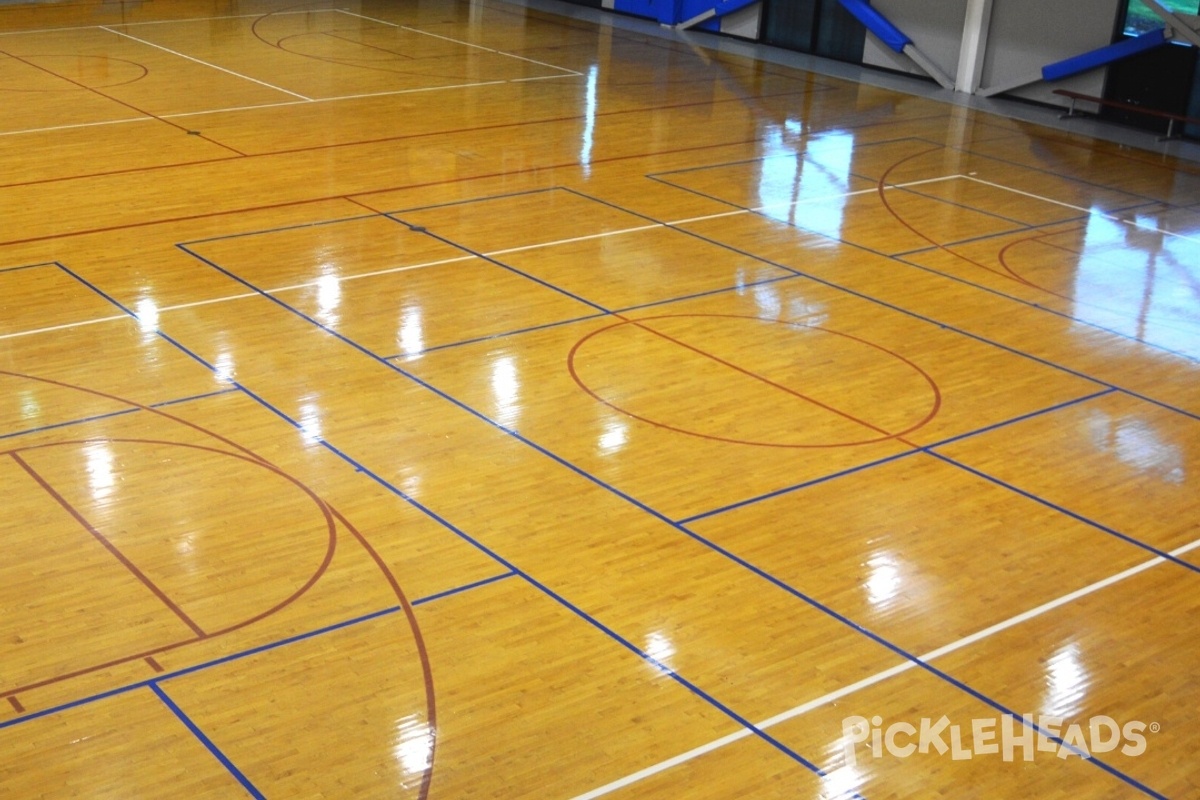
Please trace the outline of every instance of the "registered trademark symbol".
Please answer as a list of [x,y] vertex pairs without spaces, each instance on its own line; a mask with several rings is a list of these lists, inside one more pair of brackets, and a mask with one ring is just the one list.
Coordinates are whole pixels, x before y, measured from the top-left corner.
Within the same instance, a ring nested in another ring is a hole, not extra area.
[[1161,726],[1158,722],[1154,722],[1149,725],[1149,731],[1153,733],[1157,733],[1161,730]]

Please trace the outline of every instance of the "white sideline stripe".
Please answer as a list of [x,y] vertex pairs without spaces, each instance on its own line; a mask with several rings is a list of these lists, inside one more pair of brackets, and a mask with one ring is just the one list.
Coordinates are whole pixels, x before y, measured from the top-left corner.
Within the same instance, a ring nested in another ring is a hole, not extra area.
[[[712,219],[746,214],[769,207],[765,206],[756,209],[736,209],[726,212],[672,221],[651,223],[618,230],[484,252],[479,255],[490,257],[602,238],[652,230]],[[471,260],[477,256],[468,255],[452,258],[338,277],[338,283],[347,281]],[[158,308],[160,313],[175,310],[257,296],[259,292],[252,292]],[[124,318],[119,316],[98,319],[2,335],[0,339],[10,338]],[[852,196],[877,191],[869,189],[793,202],[786,205],[825,201],[834,198]],[[317,282],[303,283],[263,290],[267,295],[294,290],[319,286]],[[916,182],[896,185],[897,188],[923,183],[942,181],[961,176],[953,175]]]
[[125,37],[144,45],[155,48],[176,56],[230,75],[306,101],[311,101],[311,99],[302,95],[245,75],[193,57],[157,44],[105,26],[99,26],[100,29],[116,35]]
[[153,117],[143,117],[70,124],[31,129],[25,129],[9,131],[0,131],[0,136],[8,136],[57,131],[100,126],[140,122],[147,122],[154,121]]
[[582,76],[582,73],[555,65],[520,56],[462,40],[457,39],[380,19],[359,14],[343,9],[336,9],[340,13],[414,33],[432,37],[464,46],[481,50],[553,69],[576,76]]
[[1200,240],[1186,235],[1143,224],[1108,213],[1078,206],[985,180],[973,176],[965,175],[963,177],[975,182],[1034,199],[1078,211],[1091,216],[1097,216],[1134,227],[1138,229],[1154,232],[1192,242],[1200,243]]
[[124,315],[118,315],[76,322],[4,334],[0,334],[0,340],[10,339],[35,334],[79,327],[94,324],[130,318]]
[[[920,662],[928,662],[986,638],[1166,562],[1165,558],[1159,556],[1041,605],[918,657]],[[572,798],[572,800],[593,800],[711,752],[734,742],[754,735],[750,729],[742,728],[733,733]],[[853,693],[918,667],[916,661],[907,661],[762,721],[755,726],[759,730],[764,730]],[[1169,552],[1170,556],[1177,557],[1200,547],[1200,538]]]
[[671,223],[654,223],[629,228],[607,231],[601,233],[568,238],[546,242],[491,251],[483,254],[489,257],[578,242],[662,228]]
[[[242,15],[227,15],[193,18],[158,20],[120,23],[121,27],[181,23],[202,22],[225,19],[253,18],[265,16],[262,14],[246,14]],[[0,31],[0,36],[12,36],[28,34],[34,34],[57,33],[67,31],[96,30],[102,27],[97,25],[87,25],[40,29],[9,31]],[[331,12],[338,9],[309,9],[311,10],[271,12],[270,16],[279,16],[287,14],[305,14],[323,12]]]
[[329,13],[338,10],[330,8],[316,8],[307,10],[268,12],[268,14],[261,14],[223,15],[217,16],[194,18],[157,20],[139,22],[121,23],[122,27],[129,27],[143,25],[155,25],[181,23],[203,22],[226,19],[259,18],[267,16],[300,15],[316,13]]

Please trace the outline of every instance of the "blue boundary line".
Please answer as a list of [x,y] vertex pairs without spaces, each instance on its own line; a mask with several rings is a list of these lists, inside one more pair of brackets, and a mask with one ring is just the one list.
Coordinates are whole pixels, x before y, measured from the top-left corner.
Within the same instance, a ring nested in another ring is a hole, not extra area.
[[603,318],[611,315],[607,312],[594,314],[508,331],[504,331],[472,338],[433,346],[411,353],[404,353],[385,356],[387,360],[413,358],[441,350],[505,338],[516,335],[538,331],[584,321]]
[[14,272],[48,266],[55,266],[55,262],[44,262],[42,263],[30,264],[12,267],[0,268],[0,274]]
[[[609,309],[501,261],[495,257],[489,256],[466,246],[455,242],[422,226],[410,223],[399,217],[391,214],[385,214],[384,217],[406,227],[412,231],[422,233],[428,237],[522,277],[556,293],[588,306],[603,314],[612,313]],[[184,251],[194,256],[196,255],[183,246]],[[256,291],[263,291],[255,287],[251,287]]]
[[[675,224],[658,222],[663,226],[683,234],[779,268],[834,290],[866,301],[940,328],[1057,370],[1108,388],[1114,388],[1126,394],[1200,421],[1200,415],[1168,404],[1051,361],[1031,354],[952,325],[946,324],[898,305],[871,296],[861,291],[842,286],[830,280],[813,275],[686,229]],[[852,243],[843,242],[850,246],[888,259],[886,255]],[[592,198],[605,205],[614,205],[608,201]],[[639,214],[645,219],[657,222],[651,217]],[[1138,342],[1144,346],[1155,347],[1143,342]],[[577,191],[566,187],[565,191]]]
[[[826,776],[825,771],[721,702],[608,627],[465,532],[431,509],[405,493],[322,438],[320,443],[347,463],[484,553],[541,592],[639,657],[750,732],[819,776]],[[388,368],[401,374],[489,424],[506,430],[486,417],[337,332],[316,321],[279,299],[181,245],[176,245],[183,251],[308,322]],[[106,293],[60,263],[61,268],[77,280],[136,320],[137,315]],[[241,390],[299,430],[300,424],[247,388],[238,384]],[[159,329],[158,334],[200,363],[210,367],[203,359]],[[531,442],[520,439],[593,482],[597,480]],[[650,510],[655,516],[666,521],[665,517]],[[853,797],[863,800],[862,796],[854,793]]]
[[1160,549],[1068,509],[986,473],[940,453],[935,452],[929,448],[923,448],[922,451],[942,461],[1004,488],[1020,496],[1027,498],[1062,514],[1145,550],[1165,560],[1200,574],[1200,567]]
[[155,681],[148,686],[161,701],[191,732],[244,788],[249,792],[251,796],[260,800],[266,800],[265,796],[260,792],[246,776],[187,715],[165,692]]
[[[140,412],[140,408],[128,408],[84,418],[79,418],[14,432],[0,434],[0,440],[39,433],[59,428],[83,424],[110,418]],[[199,400],[231,393],[237,391],[235,387],[192,396],[149,404],[149,408],[160,408]]]
[[[642,502],[583,470],[553,452],[494,420],[422,379],[375,354],[366,348],[216,264],[193,253],[192,255],[228,277],[259,293],[352,348],[406,377],[469,414],[522,443],[599,487],[609,492],[717,553],[886,649],[995,709],[1010,716],[1038,733],[1068,749],[1073,747],[1016,712],[900,647],[828,606],[798,590],[739,556],[679,524]],[[679,674],[671,670],[619,634],[460,529],[359,464],[358,468],[510,569],[584,620],[636,654],[758,736],[818,775],[825,776],[824,771]],[[1088,756],[1090,763],[1148,795],[1162,800],[1166,798],[1141,782],[1093,756]],[[356,464],[349,456],[342,454],[348,462]]]
[[[954,241],[938,245],[930,245],[912,250],[889,254],[888,257],[899,260],[912,256],[935,252],[941,249],[976,243],[1012,234],[1006,233],[999,234],[987,234]],[[1039,230],[1064,225],[1080,223],[1091,218],[1092,214],[1087,213],[1057,221],[1031,224],[1027,230]],[[1151,202],[1145,202],[1113,210],[1109,213],[1122,214],[1157,203]]]
[[[0,730],[101,700],[195,673],[207,670],[360,624],[401,612],[401,606],[392,606],[308,631],[169,672],[52,707],[29,713],[0,722]],[[443,591],[412,601],[411,605],[415,607],[481,587],[515,575],[512,571]]]
[[[671,669],[595,618],[452,523],[444,517],[401,490],[329,442],[321,439],[322,445],[340,457],[347,463],[455,534],[604,634],[765,742],[819,776],[825,776],[825,771],[681,675]],[[233,273],[181,245],[176,245],[185,252],[235,281],[254,291],[364,355],[407,378],[469,414],[517,439],[575,473],[629,501],[653,516],[675,527],[666,517],[582,471],[544,448],[491,420],[486,416],[336,331],[326,326]],[[243,386],[247,394],[295,427],[300,426],[280,410]],[[79,278],[85,285],[136,318],[133,313],[93,285]]]
[[[654,177],[648,175],[651,179],[685,192],[707,199],[732,205],[754,215],[775,222],[781,222],[808,234],[822,237],[849,247],[900,263],[905,266],[927,272],[997,296],[1104,332],[1193,362],[1200,363],[1200,358],[1184,353],[1154,342],[1150,342],[1105,326],[1099,323],[1071,315],[1042,304],[1021,298],[967,279],[907,260],[905,254],[893,255],[816,230],[802,226],[793,221],[780,219],[755,209],[736,205],[691,188]],[[1009,230],[977,238],[973,241],[981,241],[987,238],[997,238],[1025,231],[1039,230],[1073,221],[1079,221],[1079,217],[1074,219],[1040,225],[1032,225],[1020,230]],[[853,291],[795,269],[768,261],[803,276],[816,280],[843,291],[854,293]],[[717,244],[720,243],[679,226],[692,223],[661,223],[675,230],[705,239]],[[922,253],[940,249],[936,246],[908,252],[915,253]],[[1096,306],[1098,311],[1116,314],[1122,313]],[[1060,299],[1053,295],[1047,295],[1048,299]],[[883,302],[870,298],[874,302]],[[761,256],[754,256],[765,261]],[[942,245],[947,248],[953,245]]]
[[1075,405],[1090,401],[1117,391],[1112,387],[1096,392],[961,434],[924,446],[908,450],[833,473],[808,480],[708,511],[702,512],[677,520],[678,523],[684,525],[787,494],[876,466],[919,454],[929,449],[942,446],[1057,411]]
[[[271,228],[204,238],[190,241],[186,244],[200,244],[283,232],[335,225],[374,218],[382,215],[374,213],[367,213],[309,222],[292,224]],[[336,202],[336,197],[328,202]]]

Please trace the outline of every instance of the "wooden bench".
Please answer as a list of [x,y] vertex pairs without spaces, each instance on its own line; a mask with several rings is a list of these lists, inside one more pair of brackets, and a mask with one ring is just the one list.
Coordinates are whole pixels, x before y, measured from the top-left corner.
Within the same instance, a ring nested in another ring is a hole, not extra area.
[[1062,89],[1055,89],[1053,93],[1070,99],[1070,105],[1067,114],[1063,115],[1064,118],[1077,116],[1075,106],[1077,101],[1083,101],[1145,115],[1168,120],[1167,132],[1165,137],[1160,137],[1160,141],[1177,138],[1176,127],[1177,123],[1200,125],[1200,119],[1195,118],[1184,115],[1152,109],[1126,102],[1106,99]]

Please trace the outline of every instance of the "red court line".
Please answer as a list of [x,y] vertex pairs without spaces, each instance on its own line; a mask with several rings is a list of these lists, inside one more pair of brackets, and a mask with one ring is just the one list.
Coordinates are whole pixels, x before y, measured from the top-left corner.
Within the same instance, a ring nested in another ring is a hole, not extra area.
[[151,656],[146,656],[144,659],[147,663],[155,672],[160,673],[164,671],[164,668]]
[[202,451],[237,459],[267,470],[291,483],[308,497],[320,511],[324,518],[329,536],[327,547],[322,561],[314,573],[297,589],[289,596],[272,607],[252,617],[206,634],[204,638],[211,638],[238,630],[263,619],[283,609],[308,591],[327,570],[332,561],[336,547],[336,530],[331,507],[303,483],[280,468],[259,458],[244,454],[198,444],[158,439],[138,438],[102,438],[100,439],[58,440],[16,449],[7,453],[14,456],[18,453],[66,446],[102,443],[109,444],[143,444],[184,448]]
[[[941,402],[940,389],[932,377],[910,360],[881,346],[855,336],[826,328],[785,320],[776,320],[760,317],[730,314],[694,314],[664,315],[642,318],[642,321],[674,317],[702,316],[752,320],[807,328],[843,337],[864,344],[900,360],[917,372],[931,388],[933,401],[930,411],[919,421],[902,431],[893,434],[791,390],[762,378],[750,372],[696,349],[698,353],[759,379],[838,414],[886,435],[872,439],[848,442],[803,444],[749,441],[703,433],[660,422],[632,412],[615,404],[592,390],[580,376],[575,367],[575,358],[580,348],[591,338],[621,325],[630,324],[640,327],[636,321],[614,313],[621,322],[591,331],[573,345],[567,356],[568,371],[578,387],[594,399],[620,413],[656,427],[702,438],[736,444],[782,448],[817,449],[857,446],[895,440],[914,448],[920,446],[902,438],[930,422],[940,410]],[[687,349],[695,349],[684,343]]]
[[[64,238],[182,222],[339,200],[358,203],[352,198],[465,182],[577,167],[581,164],[578,160],[556,164],[532,166],[522,170],[511,170],[403,185],[343,194],[337,194],[312,198],[151,220],[25,238],[0,242],[0,247],[54,240]],[[589,164],[611,163],[759,143],[758,137],[730,142],[724,142],[625,155],[590,159]],[[855,130],[894,123],[887,121],[842,127]],[[927,119],[943,119],[944,115],[930,115]],[[322,149],[341,145],[325,145],[308,149]],[[298,149],[268,155],[305,151]],[[369,209],[381,215],[385,212]],[[908,121],[926,119],[919,117]],[[440,134],[418,134],[423,136]]]
[[18,714],[25,712],[25,709],[18,699],[15,695],[9,695],[7,698],[10,704]]
[[877,192],[883,205],[889,214],[900,224],[914,234],[932,245],[936,248],[953,256],[994,274],[1032,286],[1029,282],[1015,275],[993,268],[960,253],[948,246],[939,242],[927,235],[903,218],[893,207],[887,197],[887,178],[896,168],[908,161],[945,149],[944,145],[935,145],[928,149],[902,158],[894,163],[882,174],[877,183]]
[[[95,94],[105,99],[126,107],[138,113],[167,124],[186,133],[192,133],[188,129],[174,122],[139,108],[127,102],[111,96],[89,86],[56,73],[27,60],[22,57],[0,50],[0,55],[5,55],[54,77],[72,84]],[[192,134],[211,143],[242,156],[246,155],[232,147],[228,146],[201,134]]]
[[620,314],[613,314],[618,318],[632,324],[636,327],[664,339],[699,355],[786,393],[808,402],[883,435],[889,438],[896,436],[897,440],[910,446],[916,446],[881,427],[818,400],[752,371],[735,364],[707,351],[645,325],[641,321],[628,318]]
[[[434,765],[432,749],[436,741],[434,685],[428,651],[412,606],[386,561],[382,559],[362,533],[340,512],[319,498],[312,491],[271,462],[250,449],[214,431],[164,411],[100,391],[56,380],[0,369],[0,374],[58,386],[105,398],[134,407],[179,424],[218,441],[244,454],[240,457],[274,471],[296,484],[319,502],[327,516],[335,516],[365,549],[382,573],[404,609],[417,650],[423,673],[429,718],[431,742],[431,757],[423,779],[419,800],[426,800],[432,780]],[[69,675],[60,676],[34,685],[40,686],[58,682],[68,678],[175,649],[197,640],[190,639],[164,646]],[[234,455],[215,448],[205,448],[199,445],[188,446]],[[23,689],[15,689],[4,693],[10,697]],[[217,632],[225,633],[233,630],[240,625]],[[331,549],[327,557],[326,566],[332,558]],[[286,602],[291,602],[300,595],[296,594]],[[310,583],[315,583],[315,576]]]
[[[315,145],[252,153],[240,153],[236,156],[219,157],[167,164],[88,173],[4,184],[0,184],[0,188],[15,188],[74,180],[151,171],[246,159],[295,154],[375,144],[384,144],[426,137],[437,137],[476,133],[493,130],[583,120],[587,118],[584,114],[513,122],[499,123],[470,127],[399,135],[362,140]],[[647,113],[699,106],[709,106],[728,103],[741,102],[737,97],[726,100],[693,102],[642,107],[596,113],[597,118],[640,113]],[[806,93],[799,91],[767,95],[762,95],[763,99],[787,97]],[[216,110],[209,112],[200,112],[195,115],[229,113]],[[239,111],[252,111],[261,107],[252,106]],[[877,123],[871,123],[860,127],[867,127]]]
[[432,780],[436,746],[438,736],[434,685],[431,665],[428,655],[427,648],[412,605],[385,561],[365,537],[349,521],[339,510],[332,509],[334,515],[352,534],[385,576],[398,599],[410,626],[418,652],[427,698],[426,711],[430,735],[429,765],[423,777],[419,796],[420,800],[427,798]]
[[183,622],[201,639],[208,635],[163,591],[81,514],[16,452],[7,453],[66,511],[83,527],[131,573],[156,596]]
[[[27,54],[25,58],[92,58],[107,61],[116,61],[132,65],[141,70],[141,74],[129,80],[111,84],[105,84],[95,88],[110,88],[130,84],[140,80],[148,75],[148,68],[137,62],[110,56],[104,56],[73,54],[52,54],[40,53],[38,54]],[[37,93],[53,93],[59,91],[54,89],[16,89],[0,85],[0,92]]]

